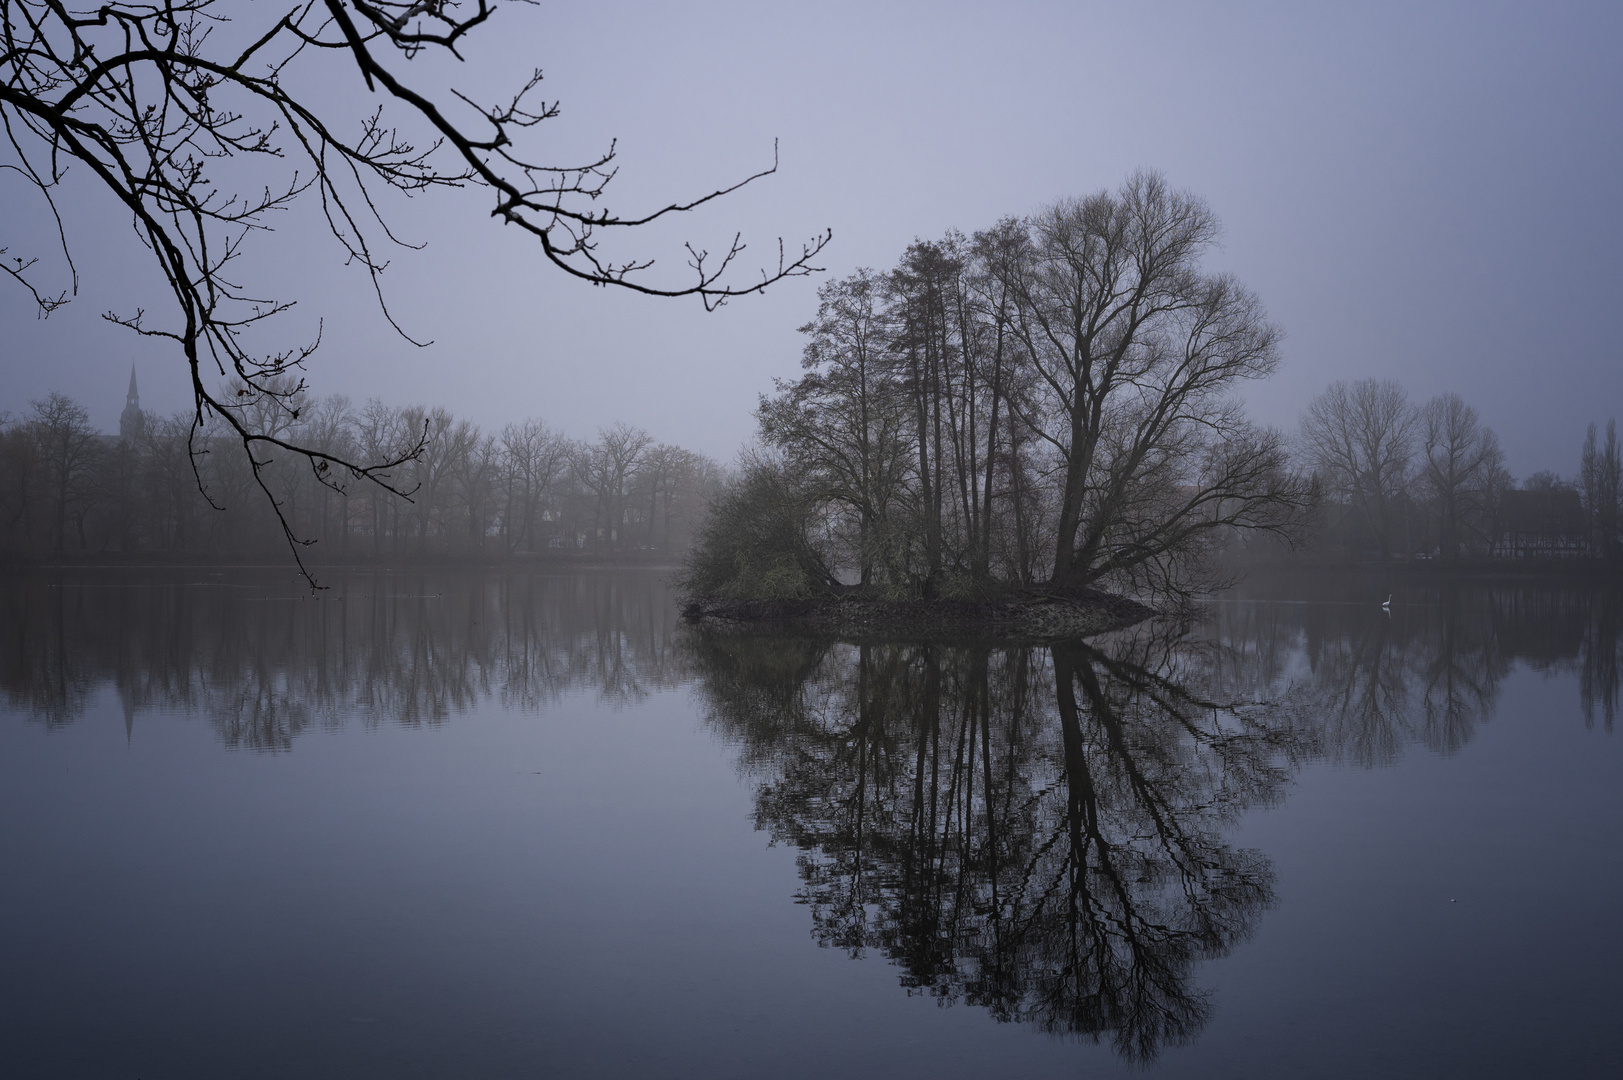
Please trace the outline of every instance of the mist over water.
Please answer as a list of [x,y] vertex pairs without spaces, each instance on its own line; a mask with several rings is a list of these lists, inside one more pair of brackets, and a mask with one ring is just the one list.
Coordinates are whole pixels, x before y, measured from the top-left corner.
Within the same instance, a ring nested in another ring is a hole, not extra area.
[[1118,1070],[1156,1075],[1606,1075],[1619,1063],[1608,1033],[1619,997],[1609,973],[1623,950],[1610,910],[1623,870],[1609,831],[1618,811],[1619,594],[1532,581],[1411,588],[1382,611],[1385,583],[1366,577],[1260,578],[1214,604],[1196,626],[1153,624],[1069,645],[849,643],[808,638],[704,633],[684,625],[659,573],[353,572],[314,597],[283,570],[13,575],[0,592],[0,859],[0,1071],[7,1075],[1061,1075]]
[[560,5],[336,0],[283,13],[228,0],[71,11],[52,0],[0,0],[0,729],[0,1078],[215,1077],[1620,1077],[1623,563],[1618,169],[1618,4],[1104,5]]

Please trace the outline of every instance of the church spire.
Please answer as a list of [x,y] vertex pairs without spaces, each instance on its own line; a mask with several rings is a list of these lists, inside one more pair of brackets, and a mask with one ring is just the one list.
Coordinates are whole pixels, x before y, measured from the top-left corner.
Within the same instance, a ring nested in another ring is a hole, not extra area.
[[136,378],[135,367],[132,361],[129,386],[127,394],[126,404],[119,421],[120,437],[127,439],[137,438],[144,429],[145,418],[140,406]]

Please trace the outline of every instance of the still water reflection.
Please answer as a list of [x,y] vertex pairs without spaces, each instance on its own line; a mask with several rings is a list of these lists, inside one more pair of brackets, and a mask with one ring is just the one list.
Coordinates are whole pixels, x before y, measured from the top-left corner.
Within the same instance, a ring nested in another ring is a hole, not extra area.
[[1417,750],[1456,755],[1494,718],[1502,686],[1515,666],[1578,683],[1581,723],[1610,733],[1618,710],[1621,596],[1615,592],[1522,584],[1415,589],[1383,613],[1370,582],[1272,579],[1236,592],[1194,626],[1150,624],[1088,641],[1055,645],[867,643],[700,632],[676,624],[674,603],[657,575],[354,574],[314,599],[284,577],[233,574],[14,577],[0,594],[0,690],[14,722],[70,731],[111,691],[133,743],[149,717],[179,712],[205,724],[226,749],[299,754],[314,731],[435,726],[482,706],[538,716],[570,699],[630,710],[661,689],[691,692],[695,714],[744,776],[756,827],[798,853],[799,894],[816,941],[830,950],[888,959],[907,994],[970,1007],[1009,1025],[1108,1045],[1120,1061],[1147,1065],[1171,1048],[1196,1043],[1215,1015],[1209,962],[1237,952],[1280,900],[1274,857],[1235,839],[1248,812],[1278,805],[1308,765],[1390,766]]
[[[567,693],[590,691],[607,703],[634,704],[655,689],[675,687],[744,644],[718,645],[676,626],[677,607],[659,574],[501,575],[352,574],[314,597],[285,575],[238,572],[130,577],[90,575],[12,578],[0,592],[0,693],[11,708],[54,727],[75,721],[96,689],[113,685],[129,721],[148,709],[187,709],[211,723],[229,748],[284,750],[309,726],[360,723],[436,724],[488,698],[515,709],[537,710]],[[1528,584],[1416,588],[1387,615],[1368,599],[1378,589],[1355,579],[1307,582],[1279,578],[1241,587],[1190,627],[1144,627],[1106,646],[1114,672],[1136,667],[1168,686],[1311,708],[1313,750],[1363,765],[1390,764],[1413,742],[1444,754],[1459,748],[1492,712],[1499,685],[1512,662],[1579,679],[1584,722],[1611,730],[1619,708],[1623,591]],[[791,708],[815,666],[804,643],[778,638],[753,643],[763,656],[742,667],[755,673],[760,709]],[[1051,650],[1002,650],[999,668],[1022,672],[1008,707],[1028,708],[1034,658],[1047,663],[1045,704],[1057,707]]]
[[743,638],[704,640],[696,649],[711,722],[735,743],[757,779],[756,823],[805,852],[799,866],[818,941],[859,955],[876,950],[900,966],[902,985],[1054,1033],[1106,1036],[1125,1057],[1147,1061],[1168,1041],[1186,1041],[1203,1027],[1210,1005],[1190,981],[1198,961],[1223,955],[1246,935],[1274,895],[1268,859],[1228,844],[1223,831],[1240,811],[1277,800],[1290,763],[1311,745],[1289,712],[1236,697],[1213,650],[1152,628],[1102,644],[1003,649],[900,645],[844,647]]
[[676,609],[658,574],[552,576],[359,574],[326,579],[329,590],[314,595],[283,573],[236,572],[130,577],[91,575],[12,580],[0,595],[0,691],[11,706],[53,727],[81,718],[94,692],[114,686],[129,726],[146,711],[183,709],[205,720],[230,749],[288,750],[306,729],[347,723],[434,725],[489,698],[519,710],[539,710],[565,694],[589,689],[608,703],[631,704],[686,677],[673,642]]

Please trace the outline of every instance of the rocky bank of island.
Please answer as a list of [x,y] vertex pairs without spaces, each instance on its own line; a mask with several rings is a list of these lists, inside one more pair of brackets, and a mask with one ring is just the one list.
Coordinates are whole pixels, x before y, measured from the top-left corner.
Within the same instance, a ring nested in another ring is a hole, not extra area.
[[985,598],[893,599],[854,588],[822,596],[772,599],[738,599],[690,598],[682,613],[688,622],[719,629],[764,629],[834,635],[851,640],[896,638],[954,640],[993,638],[1040,642],[1075,638],[1126,627],[1157,614],[1155,609],[1129,598],[1094,590],[1061,593],[1032,590]]

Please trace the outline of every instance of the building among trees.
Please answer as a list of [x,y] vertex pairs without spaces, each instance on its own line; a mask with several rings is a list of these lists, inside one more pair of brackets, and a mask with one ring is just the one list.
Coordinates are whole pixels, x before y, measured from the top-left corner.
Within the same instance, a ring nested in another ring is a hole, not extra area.
[[119,438],[132,441],[141,437],[145,430],[145,416],[140,406],[135,367],[132,361],[130,377],[125,406],[120,416],[119,425]]
[[1586,557],[1591,554],[1589,516],[1577,491],[1565,488],[1509,490],[1502,494],[1498,514],[1499,528],[1495,537],[1492,554],[1496,557],[1513,559]]
[[1623,550],[1623,455],[1612,423],[1601,438],[1594,424],[1589,425],[1578,475],[1572,480],[1546,470],[1525,477],[1518,486],[1506,469],[1497,436],[1459,395],[1445,392],[1419,406],[1411,403],[1404,388],[1392,380],[1333,383],[1304,409],[1296,450],[1299,466],[1311,472],[1321,492],[1314,541],[1319,558],[1480,560],[1590,559],[1616,565]]

